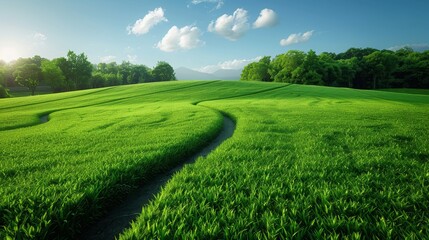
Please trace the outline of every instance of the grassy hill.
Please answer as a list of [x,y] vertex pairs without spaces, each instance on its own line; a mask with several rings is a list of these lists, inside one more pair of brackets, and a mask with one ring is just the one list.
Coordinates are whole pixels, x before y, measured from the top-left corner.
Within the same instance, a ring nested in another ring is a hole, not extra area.
[[[124,239],[183,238],[215,239],[220,238],[343,238],[356,239],[360,237],[397,238],[421,238],[429,235],[429,126],[429,96],[311,86],[248,82],[196,81],[143,84],[21,98],[0,100],[0,183],[0,238],[44,238],[75,237],[81,229],[138,184],[150,181],[151,176],[175,165],[213,139],[220,130],[222,122],[221,113],[231,116],[237,123],[235,134],[206,158],[201,158],[175,175],[150,204],[142,210],[140,218],[120,237]],[[49,122],[41,123],[39,118],[48,114]]]

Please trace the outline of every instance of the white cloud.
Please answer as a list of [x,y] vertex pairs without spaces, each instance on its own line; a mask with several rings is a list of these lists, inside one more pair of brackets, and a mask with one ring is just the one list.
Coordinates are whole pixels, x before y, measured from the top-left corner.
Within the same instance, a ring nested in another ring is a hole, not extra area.
[[137,61],[137,55],[127,55],[127,58],[129,62],[134,63]]
[[202,3],[215,3],[216,5],[215,9],[219,9],[224,5],[224,1],[222,0],[192,0],[192,4],[196,5]]
[[298,33],[290,34],[287,39],[283,39],[279,42],[281,46],[285,46],[289,45],[303,42],[308,41],[311,37],[314,31],[315,30],[311,30],[304,33]]
[[266,8],[266,9],[261,10],[260,14],[256,21],[253,24],[253,28],[260,28],[267,27],[271,27],[277,24],[277,15],[273,10],[269,9]]
[[244,35],[249,28],[247,11],[243,9],[239,8],[232,14],[234,15],[229,15],[225,14],[221,16],[215,21],[213,21],[209,24],[208,29],[209,32],[215,32],[220,35],[230,40],[234,41],[238,39]]
[[157,8],[152,11],[149,11],[142,19],[138,19],[134,24],[133,26],[127,26],[128,34],[130,34],[140,35],[148,33],[150,29],[161,22],[167,22],[168,20],[164,16],[164,10],[161,8]]
[[33,39],[40,42],[43,42],[47,40],[47,36],[41,33],[38,32],[33,35]]
[[166,52],[170,52],[182,49],[186,50],[194,48],[199,46],[204,43],[199,39],[200,35],[200,31],[197,27],[191,26],[186,26],[182,28],[178,28],[177,26],[170,27],[170,29],[160,42],[155,46],[159,49]]
[[195,70],[202,72],[208,73],[212,73],[218,71],[216,70],[225,69],[241,69],[245,67],[248,63],[259,61],[262,57],[261,56],[251,59],[239,59],[229,60],[222,62],[217,63],[219,64],[213,65],[208,65]]
[[113,62],[116,58],[116,56],[108,55],[110,56],[106,56],[100,57],[100,62],[104,63],[108,63]]

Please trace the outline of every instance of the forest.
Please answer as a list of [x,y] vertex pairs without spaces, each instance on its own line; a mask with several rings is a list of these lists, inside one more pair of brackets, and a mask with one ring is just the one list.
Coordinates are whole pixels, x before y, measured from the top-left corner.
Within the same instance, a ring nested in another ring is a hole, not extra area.
[[21,58],[13,62],[7,64],[0,60],[0,98],[9,96],[7,88],[19,86],[27,87],[33,96],[38,86],[50,86],[53,92],[61,92],[111,86],[150,82],[176,80],[174,70],[167,62],[161,61],[152,69],[144,65],[133,64],[129,62],[124,62],[117,64],[116,62],[92,64],[84,53],[78,54],[70,50],[66,57],[62,57],[49,60],[36,55],[31,58]]
[[329,86],[346,87],[362,89],[399,88],[429,88],[429,51],[419,52],[413,51],[409,46],[396,51],[386,50],[379,50],[371,48],[351,48],[344,52],[339,54],[326,52],[317,55],[315,51],[311,50],[306,53],[298,50],[291,50],[283,54],[278,55],[272,59],[268,56],[263,57],[259,61],[248,64],[243,70],[241,76],[241,80],[246,81],[284,82],[289,83]]

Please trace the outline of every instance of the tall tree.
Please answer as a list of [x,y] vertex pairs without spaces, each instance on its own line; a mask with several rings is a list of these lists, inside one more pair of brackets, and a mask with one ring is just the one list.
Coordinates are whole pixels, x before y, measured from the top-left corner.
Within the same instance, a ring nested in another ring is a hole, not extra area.
[[0,84],[5,85],[6,80],[5,73],[5,68],[6,64],[2,61],[0,61]]
[[152,81],[152,76],[149,68],[143,65],[133,65],[130,67],[130,71],[128,77],[128,83],[132,84],[139,83],[148,82]]
[[106,86],[106,80],[103,73],[96,71],[98,72],[94,72],[91,78],[90,83],[91,87],[93,88],[97,88]]
[[271,81],[271,77],[269,73],[270,63],[270,58],[269,56],[265,56],[257,62],[254,62],[247,65],[243,70],[240,79],[244,81],[267,81],[265,82]]
[[1,83],[0,86],[0,98],[6,98],[10,97],[9,92],[8,94],[8,89],[6,89]]
[[30,90],[32,96],[33,95],[34,95],[36,89],[40,82],[39,79],[40,74],[41,76],[41,71],[39,67],[34,63],[29,63],[21,66],[14,72],[15,81],[20,85],[26,87]]
[[272,60],[269,72],[272,79],[277,82],[293,82],[292,76],[292,72],[302,65],[305,59],[306,54],[304,52],[296,50],[291,50],[286,53],[277,56]]
[[67,79],[71,80],[74,89],[84,89],[89,87],[89,82],[92,75],[92,70],[93,68],[91,63],[87,60],[87,56],[83,53],[76,55],[73,51],[69,51],[67,55],[67,71],[63,73],[65,74]]
[[372,83],[372,88],[374,89],[382,87],[390,87],[389,83],[392,79],[392,75],[397,66],[398,61],[396,57],[393,52],[389,51],[376,51],[364,57],[364,61],[365,61],[369,70],[369,74],[371,75]]
[[57,92],[64,91],[66,88],[66,83],[64,74],[61,69],[58,65],[56,65],[55,61],[44,60],[41,64],[41,72],[43,76],[43,78],[51,87],[53,91],[53,92]]
[[358,61],[356,57],[355,57],[348,59],[344,59],[338,60],[338,63],[340,68],[341,76],[338,82],[338,86],[343,87],[349,87],[349,88],[353,87],[353,79],[355,79],[356,72],[359,71],[358,66]]
[[305,58],[302,64],[302,67],[303,73],[297,80],[298,82],[298,80],[304,84],[320,85],[324,85],[321,74],[319,73],[321,70],[320,64],[319,62],[319,58],[315,52],[316,51],[310,50],[305,56]]
[[161,60],[153,70],[152,73],[155,82],[156,81],[165,81],[176,80],[174,69],[171,66],[171,65],[166,62],[162,61]]

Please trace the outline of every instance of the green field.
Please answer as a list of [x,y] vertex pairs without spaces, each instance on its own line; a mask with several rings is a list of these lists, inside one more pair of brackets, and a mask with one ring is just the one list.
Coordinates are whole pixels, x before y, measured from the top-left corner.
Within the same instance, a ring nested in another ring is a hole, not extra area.
[[418,94],[429,95],[429,89],[421,89],[403,88],[391,88],[389,89],[381,89],[381,91],[386,91],[400,93],[414,94]]
[[[145,207],[136,222],[119,237],[123,239],[237,239],[244,238],[277,239],[281,238],[312,239],[328,238],[339,239],[379,238],[384,239],[422,239],[429,235],[429,96],[375,91],[255,82],[185,81],[180,82],[154,83],[0,100],[0,230],[0,238],[74,238],[87,225],[139,184],[143,184],[156,174],[172,167],[213,139],[221,129],[222,113],[232,117],[236,123],[235,134],[207,157],[198,159],[194,165],[188,165],[173,177],[149,205]],[[41,125],[39,117],[49,114],[49,121]]]

